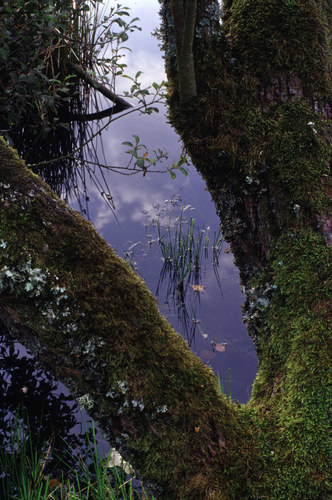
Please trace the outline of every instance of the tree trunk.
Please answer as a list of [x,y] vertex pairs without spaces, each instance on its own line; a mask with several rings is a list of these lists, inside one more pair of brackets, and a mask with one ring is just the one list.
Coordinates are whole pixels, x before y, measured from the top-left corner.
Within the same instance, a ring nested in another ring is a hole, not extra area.
[[[162,6],[164,45],[169,83],[169,101],[171,122],[180,134],[195,165],[205,179],[221,219],[224,235],[231,244],[240,273],[246,297],[244,317],[256,345],[259,358],[259,370],[249,405],[268,415],[270,430],[271,461],[278,464],[273,474],[268,466],[263,472],[252,498],[323,498],[327,496],[329,475],[328,466],[329,448],[326,441],[332,396],[328,379],[331,375],[331,338],[328,320],[330,313],[329,293],[331,228],[331,210],[329,184],[329,171],[331,155],[332,81],[331,39],[332,5],[328,1],[300,0],[275,2],[263,0],[236,0],[226,3],[221,25],[216,23],[217,1],[198,0],[194,45],[197,97],[184,105],[179,94],[177,69],[172,50],[174,34],[169,0],[164,0]],[[227,498],[236,498],[230,488]]]
[[197,0],[186,0],[185,3],[181,0],[171,0],[172,15],[174,20],[174,31],[176,51],[178,85],[181,103],[185,103],[197,95],[193,48],[194,33],[196,22]]

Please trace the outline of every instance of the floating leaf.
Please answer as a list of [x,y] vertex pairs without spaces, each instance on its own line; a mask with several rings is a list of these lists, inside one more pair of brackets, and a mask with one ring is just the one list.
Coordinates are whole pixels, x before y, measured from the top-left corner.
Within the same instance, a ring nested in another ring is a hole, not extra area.
[[227,344],[225,343],[221,343],[223,344],[215,344],[214,347],[216,351],[220,352],[224,352],[226,350],[226,346]]
[[202,359],[209,360],[214,359],[217,355],[216,353],[208,350],[203,350],[199,353],[199,357]]
[[204,291],[204,286],[202,285],[196,285],[191,284],[191,286],[194,292],[195,292],[199,293]]

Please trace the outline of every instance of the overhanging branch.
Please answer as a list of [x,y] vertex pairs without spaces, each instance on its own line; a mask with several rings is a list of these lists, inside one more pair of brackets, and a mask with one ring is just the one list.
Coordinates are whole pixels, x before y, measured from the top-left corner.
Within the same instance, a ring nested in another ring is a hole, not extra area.
[[[232,475],[257,459],[251,452],[252,447],[244,444],[249,434],[256,443],[256,435],[249,411],[245,414],[220,393],[213,372],[194,355],[183,340],[159,313],[156,302],[144,283],[81,216],[71,211],[44,183],[28,170],[13,151],[0,139],[0,316],[10,332],[26,345],[69,389],[75,397],[85,402],[87,409],[122,455],[148,480],[159,487],[159,493],[164,499],[211,498],[217,484],[222,489]],[[239,487],[238,498],[245,498],[246,478],[237,480]],[[230,474],[227,466],[231,463],[234,471]]]
[[123,111],[132,107],[132,105],[122,98],[118,96],[111,90],[105,86],[101,84],[95,79],[86,71],[80,66],[74,63],[70,63],[69,67],[75,74],[77,76],[85,81],[89,85],[99,92],[114,103],[114,106],[102,111],[94,113],[88,114],[71,114],[70,117],[71,120],[82,121],[89,121],[106,117]]

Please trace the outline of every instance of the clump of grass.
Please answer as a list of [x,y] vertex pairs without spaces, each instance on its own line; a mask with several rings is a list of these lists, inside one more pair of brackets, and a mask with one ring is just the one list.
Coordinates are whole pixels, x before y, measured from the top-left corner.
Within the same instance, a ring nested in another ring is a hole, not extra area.
[[[102,457],[98,447],[94,424],[90,433],[86,428],[86,446],[83,454],[72,448],[65,443],[65,450],[62,456],[52,457],[52,435],[48,441],[33,440],[27,415],[23,413],[21,417],[17,414],[8,445],[0,449],[0,465],[1,469],[0,482],[0,497],[4,499],[18,498],[24,500],[69,499],[73,500],[86,499],[108,499],[112,500],[121,499],[125,500],[142,499],[152,499],[133,473],[128,475],[121,467],[109,467],[112,450],[111,449],[106,459]],[[53,462],[53,468],[49,470],[48,465],[51,457],[58,459]],[[69,464],[72,456],[76,457],[74,466]]]
[[[170,200],[166,200],[162,207],[155,205],[154,207],[157,211],[156,216],[151,219],[149,228],[151,232],[156,231],[156,239],[160,248],[164,264],[161,274],[161,280],[168,274],[176,289],[180,289],[191,281],[197,284],[201,283],[201,272],[203,260],[207,260],[209,256],[209,249],[211,245],[209,234],[210,227],[202,229],[197,226],[196,218],[191,216],[187,217],[187,212],[195,209],[189,205],[182,203],[179,197],[175,197]],[[212,258],[215,271],[219,264],[219,256],[221,251],[222,241],[221,229],[214,232],[212,247]],[[149,243],[154,242],[151,235],[147,235]]]
[[[223,240],[220,227],[211,237],[211,228],[207,227],[203,229],[198,226],[196,218],[187,214],[195,210],[191,205],[185,204],[177,194],[161,205],[153,204],[154,213],[142,211],[146,216],[146,235],[147,244],[140,242],[133,242],[124,255],[126,260],[136,272],[139,271],[135,258],[137,249],[142,250],[142,256],[147,257],[150,249],[157,244],[159,246],[163,262],[155,294],[160,295],[161,288],[165,285],[165,302],[168,306],[171,304],[183,326],[189,345],[194,341],[196,329],[200,330],[199,321],[196,317],[196,307],[200,300],[200,296],[204,291],[204,265],[211,255],[212,250],[212,263],[215,276],[220,292],[222,292],[219,271],[219,261]],[[191,307],[192,315],[188,311],[188,301]]]
[[191,217],[188,223],[184,216],[183,207],[181,213],[173,227],[171,226],[164,228],[159,220],[157,221],[158,239],[159,244],[165,265],[169,267],[177,277],[177,281],[180,285],[187,276],[193,273],[198,274],[201,267],[202,255],[207,253],[208,247],[208,241],[207,236],[204,230],[199,231],[194,238],[195,226],[195,218]]
[[231,383],[230,368],[228,369],[227,384],[226,389],[225,391],[224,386],[222,380],[221,380],[219,372],[217,372],[217,381],[219,389],[222,394],[226,395],[227,398],[231,399],[231,392],[230,385]]

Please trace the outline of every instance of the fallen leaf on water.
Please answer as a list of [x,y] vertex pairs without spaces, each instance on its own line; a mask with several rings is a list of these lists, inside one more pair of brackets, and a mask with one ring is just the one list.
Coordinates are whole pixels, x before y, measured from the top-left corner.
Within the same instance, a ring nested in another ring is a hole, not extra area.
[[208,360],[215,358],[217,355],[216,353],[208,350],[202,350],[199,354],[200,358]]
[[191,286],[194,292],[195,292],[199,293],[204,291],[204,287],[203,285],[199,285],[191,284]]
[[61,484],[59,480],[55,478],[50,478],[48,482],[48,486],[52,488],[59,486]]
[[225,343],[221,343],[223,344],[215,344],[214,347],[216,351],[221,352],[225,351],[226,350],[226,346],[227,344]]

